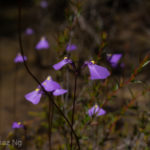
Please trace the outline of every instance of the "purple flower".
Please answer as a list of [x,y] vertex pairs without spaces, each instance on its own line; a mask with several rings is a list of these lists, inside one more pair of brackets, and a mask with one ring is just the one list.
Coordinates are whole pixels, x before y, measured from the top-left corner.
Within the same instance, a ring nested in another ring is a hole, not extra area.
[[64,57],[64,59],[58,63],[54,65],[53,66],[54,69],[57,70],[61,69],[63,66],[69,63],[72,63],[72,60],[67,58],[68,57]]
[[66,51],[70,52],[68,51],[73,51],[77,49],[77,46],[74,44],[68,44],[66,48]]
[[87,64],[90,72],[91,80],[102,79],[106,79],[110,74],[110,73],[107,69],[107,68],[97,65],[96,65],[94,61],[89,61],[91,62],[85,62],[86,66]]
[[106,113],[106,111],[101,108],[100,109],[98,105],[94,105],[91,109],[88,110],[88,114],[91,118],[93,115],[99,116],[107,114]]
[[13,122],[12,127],[14,129],[19,128],[23,128],[24,126],[20,123],[22,122]]
[[32,28],[27,28],[25,31],[26,36],[27,35],[31,35],[35,33],[34,32]]
[[45,37],[42,37],[40,41],[37,43],[36,48],[37,50],[48,49],[50,47],[48,42]]
[[42,96],[42,91],[38,88],[33,91],[25,95],[25,97],[26,99],[34,104],[38,104],[39,103]]
[[42,8],[47,8],[48,6],[48,2],[45,0],[41,0],[40,5]]
[[22,55],[19,53],[18,53],[14,60],[15,63],[22,63],[23,61],[23,57],[24,57],[25,62],[27,59],[26,55],[25,57],[24,55],[22,58]]
[[66,91],[68,90],[62,89],[56,89],[53,93],[54,96],[57,96],[62,95],[68,92]]
[[[53,81],[51,77],[49,75],[46,80],[43,82],[42,81],[42,85],[47,92],[53,92],[53,95],[56,96],[62,95],[66,93],[68,91],[66,90],[61,88],[61,87],[57,82]],[[34,104],[38,104],[39,103],[41,98],[44,93],[40,87],[39,85],[38,88],[31,92],[25,95],[25,97],[26,99]]]
[[51,76],[48,76],[46,80],[42,83],[42,85],[45,89],[46,91],[51,92],[57,89],[60,89],[61,87],[58,83],[52,80]]
[[122,57],[122,54],[108,54],[107,57],[108,62],[110,63],[113,68],[116,68],[117,67],[119,62]]

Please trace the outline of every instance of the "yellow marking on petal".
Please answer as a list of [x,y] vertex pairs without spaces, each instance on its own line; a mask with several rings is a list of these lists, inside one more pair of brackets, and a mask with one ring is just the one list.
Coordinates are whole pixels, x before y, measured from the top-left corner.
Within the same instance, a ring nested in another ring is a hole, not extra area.
[[46,82],[44,82],[43,85],[46,85]]
[[96,103],[95,108],[98,108],[98,105]]
[[93,63],[91,64],[95,64],[95,61],[92,60],[91,62]]
[[68,59],[68,57],[64,57],[64,59]]
[[38,88],[34,90],[38,92],[40,90]]
[[18,122],[18,125],[21,125],[21,122]]
[[51,80],[51,76],[49,76],[48,75],[47,80]]

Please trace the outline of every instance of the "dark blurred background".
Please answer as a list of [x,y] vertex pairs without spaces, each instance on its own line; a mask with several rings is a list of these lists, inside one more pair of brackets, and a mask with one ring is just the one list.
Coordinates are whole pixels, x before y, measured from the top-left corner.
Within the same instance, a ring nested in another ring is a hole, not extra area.
[[[72,0],[79,7],[80,13],[79,19],[76,25],[73,29],[73,41],[78,44],[79,50],[79,55],[88,59],[94,54],[96,54],[98,45],[101,44],[101,33],[106,31],[107,37],[107,45],[106,52],[120,52],[124,54],[124,58],[125,64],[128,70],[132,71],[132,68],[137,66],[145,54],[149,53],[150,47],[150,0],[76,0]],[[15,92],[14,85],[14,80],[17,71],[17,85],[16,89],[17,109],[17,118],[21,120],[29,119],[28,112],[31,111],[40,109],[40,106],[33,107],[33,105],[25,101],[24,96],[26,93],[32,90],[38,85],[30,78],[22,65],[19,65],[16,71],[16,65],[13,61],[18,51],[19,51],[17,26],[18,4],[17,0],[1,0],[0,3],[0,136],[5,137],[10,130],[11,132],[11,123],[13,122],[12,109]],[[47,57],[47,60],[43,60],[42,64],[50,65],[57,61],[56,60],[57,52],[53,50],[57,44],[56,40],[60,34],[64,32],[68,25],[68,13],[72,14],[71,16],[76,15],[71,1],[67,0],[48,0],[48,7],[44,9],[40,7],[40,0],[22,0],[23,11],[22,16],[22,33],[25,52],[29,59],[29,64],[35,74],[43,80],[48,73],[50,68],[47,69],[44,74],[38,72],[43,68],[38,67],[37,62],[37,55],[34,50],[35,45],[39,40],[42,35],[46,35],[47,38],[51,45],[51,48],[48,55],[44,51],[41,58]],[[141,77],[145,82],[149,82],[150,68],[146,68]],[[24,32],[27,27],[31,27],[35,30],[35,34],[29,37],[25,36]],[[120,95],[126,97],[125,93]],[[85,52],[85,56],[83,56],[83,52]],[[127,75],[129,74],[126,70]]]

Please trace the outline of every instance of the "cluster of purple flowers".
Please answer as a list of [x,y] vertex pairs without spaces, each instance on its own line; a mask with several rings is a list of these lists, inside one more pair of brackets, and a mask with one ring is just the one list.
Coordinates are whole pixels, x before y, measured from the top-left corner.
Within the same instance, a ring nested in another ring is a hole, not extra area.
[[[110,74],[110,73],[107,69],[107,68],[97,65],[96,65],[94,61],[86,61],[84,64],[84,66],[88,66],[90,72],[91,80],[102,79],[106,79]],[[54,69],[57,70],[61,69],[64,65],[68,64],[72,64],[73,62],[72,60],[66,57],[64,57],[64,59],[56,64],[54,65],[53,66]]]
[[[68,92],[67,91],[67,90],[61,88],[61,86],[56,82],[52,80],[51,76],[48,76],[46,80],[41,83],[35,90],[25,95],[25,97],[26,99],[34,104],[38,104],[39,103],[42,96],[43,94],[44,96],[44,92],[41,87],[41,86],[48,92],[52,92],[53,95],[56,96],[62,95]],[[92,61],[85,61],[83,65],[84,67],[87,66],[89,70],[90,74],[90,78],[91,80],[106,79],[109,75],[110,77],[110,73],[107,68],[104,67],[96,64],[95,63],[92,59]],[[123,63],[120,63],[121,57],[122,59],[122,54],[118,53],[114,54],[107,54],[107,60],[113,68],[117,68],[119,64],[122,68],[124,65]],[[100,109],[98,105],[94,105],[91,109],[88,110],[88,114],[90,117],[94,115],[98,116],[103,115],[107,112],[101,108]],[[51,47],[49,43],[45,37],[42,37],[35,47],[36,50],[45,50]],[[68,64],[74,65],[73,61],[67,57],[64,57],[64,59],[56,64],[52,65],[55,70],[59,70],[64,66]],[[77,46],[75,44],[69,43],[68,43],[66,47],[66,51],[69,52],[77,50]],[[14,60],[15,63],[19,63],[23,62],[23,57],[26,62],[27,58],[28,57],[20,55],[19,52]],[[48,7],[48,4],[46,0],[41,0],[41,2],[40,4],[42,8],[44,8]],[[27,28],[25,32],[28,35],[32,35],[34,32],[35,31],[31,28]],[[14,122],[13,126],[18,126],[20,125],[16,122]]]
[[[51,76],[48,76],[46,80],[41,83],[41,84],[46,91],[48,92],[52,92],[54,96],[57,96],[62,95],[68,92],[67,91],[67,90],[61,88],[61,86],[56,82],[52,80]],[[33,91],[25,95],[25,97],[26,99],[34,104],[38,104],[39,103],[41,98],[44,93],[40,86],[37,87],[39,88],[37,88]]]
[[[106,79],[109,75],[110,77],[110,73],[107,68],[98,65],[93,61],[85,61],[84,66],[88,66],[90,74],[90,79],[93,80],[102,79]],[[53,81],[51,77],[49,75],[46,80],[43,82],[41,84],[47,92],[52,92],[54,96],[58,96],[67,93],[67,90],[61,88],[61,87],[57,82]],[[25,97],[26,99],[34,104],[38,104],[41,98],[44,93],[39,85],[35,90],[25,95]],[[111,65],[111,66],[115,68],[117,67],[119,62],[122,57],[122,54],[115,54],[111,55],[107,55],[107,59]],[[89,116],[93,116],[95,113],[96,115],[97,116],[103,115],[107,112],[101,108],[100,109],[98,105],[94,105],[88,112]],[[64,59],[56,64],[52,65],[55,70],[59,70],[64,66],[68,64],[73,64],[73,61],[67,57],[64,57]],[[48,41],[44,38],[42,38],[38,43],[36,46],[37,51],[38,50],[50,48],[49,47]],[[23,59],[21,54],[17,54],[17,55],[14,61],[17,63],[19,62],[23,62]],[[68,45],[66,49],[67,51],[71,51],[76,49],[77,47],[74,45]],[[28,57],[24,56],[24,60],[27,60],[27,58]]]
[[[96,65],[94,61],[86,61],[84,64],[84,66],[88,66],[90,74],[90,79],[93,80],[102,79],[106,79],[110,74],[110,73],[107,69],[107,68],[97,65]],[[63,89],[62,89],[60,85],[57,82],[53,81],[51,77],[49,75],[46,80],[41,84],[47,92],[52,92],[54,96],[58,96],[66,93],[68,91]],[[35,90],[25,95],[25,97],[26,99],[34,104],[38,104],[43,94],[44,94],[39,85]],[[110,63],[112,67],[117,67],[117,65],[122,56],[122,54],[113,54],[112,56],[108,55],[107,59]],[[61,69],[61,68],[67,64],[72,64],[73,62],[72,60],[66,57],[64,57],[64,59],[53,66],[54,69],[57,70]],[[89,109],[88,115],[90,116],[96,112],[97,113],[98,111],[98,114],[96,115],[105,114],[105,112],[101,107],[101,109],[96,105]],[[45,38],[42,38],[40,42],[36,45],[36,50],[45,49],[49,47],[48,40],[47,42]],[[17,63],[19,62],[23,62],[23,59],[21,54],[17,54],[17,55],[14,61]],[[75,46],[71,46],[68,48],[68,47],[66,48],[72,50],[71,49],[71,48],[75,49]],[[27,58],[28,57],[24,56],[24,60],[27,60]]]
[[[106,79],[110,74],[110,73],[107,69],[107,68],[97,65],[96,65],[94,61],[86,61],[84,64],[84,66],[88,66],[90,74],[91,81],[92,80],[103,79]],[[98,107],[98,105],[94,105],[90,110],[89,108],[88,114],[91,118],[95,113],[96,115],[97,116],[103,115],[107,112],[101,108]],[[56,70],[62,69],[61,68],[67,64],[72,64],[73,62],[72,60],[66,57],[64,57],[64,59],[56,64],[52,67]]]

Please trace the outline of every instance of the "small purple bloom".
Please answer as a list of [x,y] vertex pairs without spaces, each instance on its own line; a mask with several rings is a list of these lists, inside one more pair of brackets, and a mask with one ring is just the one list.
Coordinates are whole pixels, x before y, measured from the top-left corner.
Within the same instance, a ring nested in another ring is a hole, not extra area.
[[37,50],[48,49],[50,47],[48,42],[45,37],[42,37],[40,41],[37,43],[36,48]]
[[69,63],[72,63],[72,60],[67,58],[68,57],[64,57],[64,59],[58,63],[54,65],[53,66],[54,69],[57,70],[61,69],[63,66]]
[[106,113],[106,111],[101,108],[97,105],[95,105],[90,109],[88,110],[88,114],[91,118],[93,115],[99,116],[107,114]]
[[87,63],[90,72],[91,80],[102,79],[106,79],[110,74],[110,73],[107,69],[107,68],[97,65],[96,65],[94,61],[89,61],[91,62],[85,62],[86,65]]
[[15,63],[22,63],[23,61],[23,57],[24,57],[25,62],[27,59],[26,55],[25,57],[24,55],[22,58],[22,55],[19,53],[18,53],[14,60]]
[[42,8],[47,8],[48,6],[48,2],[45,0],[41,0],[40,5]]
[[19,128],[23,128],[24,126],[20,123],[22,122],[13,122],[12,127],[14,129]]
[[68,90],[62,89],[56,89],[53,93],[54,96],[57,96],[62,95],[68,92],[66,91]]
[[42,83],[43,88],[44,87],[46,91],[51,92],[57,89],[60,89],[61,87],[58,83],[52,80],[51,76],[48,76],[46,80],[43,82]]
[[68,51],[73,51],[77,49],[77,46],[74,44],[68,44],[66,48],[66,51],[70,52]]
[[27,35],[31,35],[35,33],[34,32],[32,28],[27,28],[25,31],[26,36]]
[[26,99],[34,104],[38,104],[41,98],[42,94],[41,90],[38,88],[33,91],[25,95],[25,97]]
[[113,68],[116,68],[117,67],[119,62],[122,57],[122,54],[108,54],[107,57],[108,62],[110,63]]

